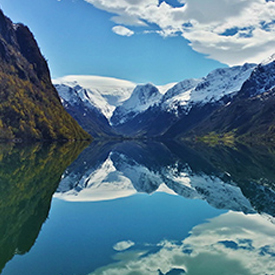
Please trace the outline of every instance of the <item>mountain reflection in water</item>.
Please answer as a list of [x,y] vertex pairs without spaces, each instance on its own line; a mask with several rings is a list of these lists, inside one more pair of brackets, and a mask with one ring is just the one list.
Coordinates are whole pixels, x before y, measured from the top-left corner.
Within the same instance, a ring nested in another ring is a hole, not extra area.
[[101,201],[130,196],[138,192],[142,192],[150,194],[159,191],[182,196],[186,198],[206,200],[211,205],[218,209],[241,211],[245,213],[263,212],[271,216],[275,216],[275,195],[274,191],[275,183],[275,156],[270,148],[260,147],[246,147],[242,145],[233,148],[225,147],[211,147],[195,144],[192,148],[172,141],[164,143],[151,141],[143,142],[126,141],[119,143],[92,143],[66,171],[55,196],[68,201]]
[[[190,274],[224,275],[231,274],[251,275],[274,274],[275,238],[275,194],[274,190],[275,176],[275,153],[272,148],[237,145],[231,148],[222,146],[208,147],[202,144],[183,145],[172,141],[158,142],[148,140],[144,141],[101,142],[95,141],[83,150],[85,144],[74,143],[61,145],[56,144],[27,146],[20,145],[0,147],[0,269],[3,275],[94,274],[92,275],[131,274],[169,275]],[[26,254],[19,257],[15,254]]]
[[24,254],[29,251],[35,242],[41,228],[48,215],[51,204],[52,196],[59,184],[62,174],[67,166],[75,159],[84,147],[84,144],[72,144],[68,143],[63,145],[53,144],[39,144],[24,146],[23,145],[5,144],[1,145],[0,150],[0,234],[0,272],[8,261],[16,254]]

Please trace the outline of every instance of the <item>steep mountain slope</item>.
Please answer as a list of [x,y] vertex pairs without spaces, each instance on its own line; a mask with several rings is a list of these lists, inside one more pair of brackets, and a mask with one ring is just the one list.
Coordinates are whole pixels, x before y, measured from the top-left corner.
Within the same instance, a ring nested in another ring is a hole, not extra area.
[[116,108],[111,118],[111,122],[113,126],[115,126],[126,123],[127,121],[131,121],[134,117],[143,112],[155,104],[159,102],[161,98],[161,94],[155,86],[151,84],[144,85],[138,85],[134,90],[130,98],[127,100],[120,106]]
[[0,139],[11,139],[16,138],[34,140],[86,139],[90,137],[63,108],[61,104],[57,93],[51,82],[49,70],[46,62],[42,55],[32,34],[28,28],[21,24],[13,24],[0,10]]
[[188,130],[193,127],[219,107],[227,103],[235,93],[239,91],[244,81],[248,79],[255,66],[254,64],[246,64],[243,66],[238,66],[230,68],[217,69],[210,73],[205,78],[199,79],[193,79],[185,80],[177,84],[166,92],[161,98],[157,97],[152,104],[140,104],[143,108],[137,108],[132,112],[128,111],[128,117],[126,114],[128,109],[121,111],[123,105],[115,110],[113,117],[111,119],[114,127],[122,134],[132,136],[160,136],[173,137],[182,132]]
[[82,127],[86,131],[94,137],[108,137],[117,136],[117,135],[110,125],[108,119],[107,120],[108,113],[113,111],[114,107],[108,104],[99,92],[85,89],[78,85],[79,84],[69,86],[64,84],[55,84],[55,88],[57,89],[63,105],[66,110]]
[[[100,94],[103,99],[105,100],[105,104],[108,104],[109,108],[109,112],[102,110],[102,113],[109,119],[112,115],[112,113],[116,107],[122,104],[126,100],[130,97],[132,92],[136,86],[136,84],[132,82],[120,79],[115,78],[98,76],[82,75],[69,75],[53,80],[53,84],[62,84],[66,85],[70,87],[74,87],[78,85],[96,95]],[[102,107],[99,104],[98,107]]]
[[[115,79],[106,78],[106,83],[104,87],[105,78],[92,76],[69,76],[58,79],[54,81],[65,108],[80,124],[83,128],[96,137],[116,136],[117,135],[129,137],[158,137],[163,136],[167,138],[171,138],[188,131],[194,127],[220,107],[226,105],[241,88],[243,83],[248,79],[256,65],[252,64],[244,64],[246,65],[214,70],[205,77],[200,79],[187,79],[173,86],[171,84],[163,86],[157,87],[151,84],[139,85],[132,91],[134,83]],[[121,84],[121,88],[117,87]]]
[[213,113],[210,117],[194,128],[191,134],[199,136],[206,135],[211,132],[216,132],[217,134],[221,134],[229,132],[233,132],[238,137],[242,139],[254,141],[272,141],[275,137],[275,85],[275,61],[272,57],[268,62],[260,63],[255,69],[247,81],[245,81],[239,93],[229,103]]
[[118,135],[110,124],[110,119],[112,116],[115,109],[131,96],[131,94],[136,85],[131,82],[114,78],[94,76],[89,76],[81,75],[83,76],[72,75],[53,80],[53,81],[61,99],[63,105],[69,114],[89,133],[94,137],[113,137]]

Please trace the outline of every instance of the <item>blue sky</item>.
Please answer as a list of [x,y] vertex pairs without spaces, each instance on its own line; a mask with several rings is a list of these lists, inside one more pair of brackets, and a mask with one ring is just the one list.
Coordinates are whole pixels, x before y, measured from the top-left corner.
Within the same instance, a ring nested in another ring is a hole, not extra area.
[[67,75],[94,75],[115,77],[129,80],[139,83],[151,82],[155,84],[163,84],[180,81],[187,78],[204,76],[213,69],[230,65],[241,64],[245,62],[259,62],[264,58],[275,52],[275,2],[268,0],[231,0],[171,0],[167,1],[147,0],[1,0],[1,7],[6,15],[10,17],[14,22],[22,22],[28,26],[34,34],[42,51],[50,66],[52,77],[55,78]]

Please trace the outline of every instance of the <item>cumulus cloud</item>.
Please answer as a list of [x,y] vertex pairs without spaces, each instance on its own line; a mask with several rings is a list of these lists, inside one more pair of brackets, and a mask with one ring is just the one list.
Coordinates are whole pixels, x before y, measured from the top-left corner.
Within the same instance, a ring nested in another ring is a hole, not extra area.
[[160,5],[158,0],[85,0],[98,8],[116,15],[111,19],[118,24],[122,24],[128,26],[137,26],[145,28],[146,33],[150,32],[153,26],[157,26],[158,30],[152,29],[157,33],[165,37],[180,35],[190,41],[190,46],[196,51],[204,54],[211,58],[230,65],[241,64],[245,62],[259,62],[267,56],[274,52],[275,44],[275,2],[264,0],[211,0],[207,1],[203,0],[177,0],[183,5],[175,8],[164,1]]
[[128,37],[133,35],[134,33],[133,31],[123,26],[116,26],[112,28],[112,31],[118,35],[123,36],[128,36]]

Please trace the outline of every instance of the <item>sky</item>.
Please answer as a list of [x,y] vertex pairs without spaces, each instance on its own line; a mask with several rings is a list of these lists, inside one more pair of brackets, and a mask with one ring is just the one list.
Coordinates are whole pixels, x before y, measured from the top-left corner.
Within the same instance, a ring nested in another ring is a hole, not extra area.
[[67,75],[94,75],[112,77],[129,80],[139,84],[149,82],[160,85],[172,82],[178,82],[188,78],[196,78],[204,76],[215,68],[244,64],[245,62],[258,63],[275,52],[275,0],[153,0],[0,0],[0,7],[13,22],[21,22],[27,25],[34,34],[42,52],[48,62],[53,79]]

